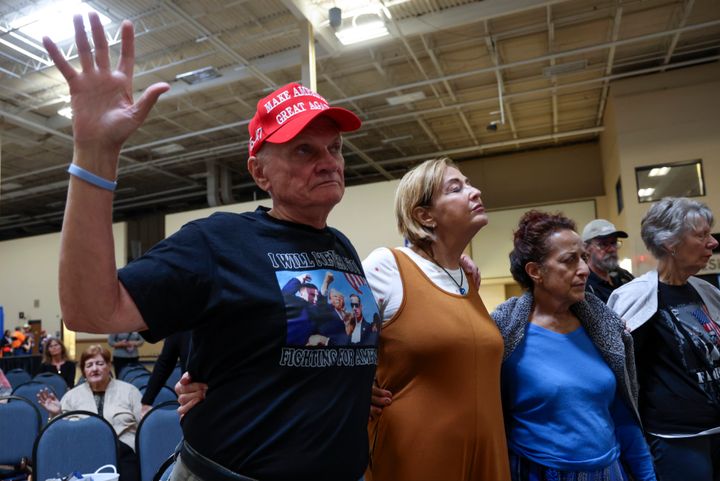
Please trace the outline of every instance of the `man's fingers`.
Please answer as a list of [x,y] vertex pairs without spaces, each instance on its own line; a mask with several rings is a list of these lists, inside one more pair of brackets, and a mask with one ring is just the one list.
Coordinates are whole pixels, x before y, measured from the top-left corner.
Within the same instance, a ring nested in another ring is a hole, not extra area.
[[83,18],[81,15],[74,15],[73,19],[75,31],[75,40],[81,65],[84,72],[89,72],[94,70],[94,65],[91,48],[86,33]]
[[134,56],[134,29],[132,23],[126,20],[121,24],[121,55],[118,64],[117,70],[126,75],[128,79],[132,79],[133,76],[135,59]]
[[194,399],[185,404],[181,404],[181,405],[177,410],[177,411],[181,417],[185,415],[192,407],[196,405],[199,401],[198,399]]
[[152,85],[146,89],[138,100],[135,105],[135,117],[138,122],[141,123],[145,120],[150,111],[157,101],[160,95],[168,91],[170,88],[169,84],[162,82],[164,83],[157,83]]
[[43,44],[50,57],[63,76],[68,82],[78,74],[73,67],[69,64],[55,44],[49,37],[43,37]]
[[89,22],[91,26],[92,33],[95,50],[95,62],[98,68],[102,70],[109,70],[110,66],[108,45],[104,30],[100,20],[99,15],[95,12],[89,12]]

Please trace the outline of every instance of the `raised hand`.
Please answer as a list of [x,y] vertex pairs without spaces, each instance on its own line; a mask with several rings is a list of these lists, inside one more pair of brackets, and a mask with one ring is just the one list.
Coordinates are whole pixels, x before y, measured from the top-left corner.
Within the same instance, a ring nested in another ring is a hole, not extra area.
[[61,405],[59,401],[54,393],[47,389],[43,389],[37,392],[37,397],[38,403],[43,406],[46,411],[53,416],[60,414],[61,410]]
[[[108,45],[98,14],[93,12],[88,15],[95,49],[94,56],[85,31],[82,15],[74,16],[75,39],[82,70],[78,72],[69,64],[53,41],[47,37],[43,37],[43,44],[55,64],[66,80],[70,90],[73,115],[73,129],[76,152],[98,157],[117,156],[123,143],[144,121],[160,95],[170,89],[167,83],[157,83],[148,87],[138,101],[134,103],[132,83],[134,64],[134,33],[132,24],[125,20],[121,26],[122,48],[117,70],[111,72]],[[107,166],[103,166],[103,171],[108,174]]]

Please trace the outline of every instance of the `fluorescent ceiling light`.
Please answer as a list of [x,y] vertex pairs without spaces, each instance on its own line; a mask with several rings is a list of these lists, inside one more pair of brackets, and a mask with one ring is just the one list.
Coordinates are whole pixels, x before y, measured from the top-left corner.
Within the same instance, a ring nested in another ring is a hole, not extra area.
[[154,154],[161,155],[166,155],[186,150],[183,146],[177,143],[170,143],[151,149]]
[[218,70],[211,66],[209,66],[200,69],[188,72],[183,73],[176,76],[176,80],[181,80],[191,85],[196,84],[214,79],[220,77],[221,75]]
[[638,196],[641,197],[648,197],[652,195],[654,193],[655,189],[653,188],[644,188],[638,190]]
[[649,177],[663,176],[667,175],[670,171],[672,167],[661,167],[659,168],[655,168],[651,169],[649,173]]
[[387,97],[386,100],[389,104],[394,106],[397,105],[409,103],[416,101],[425,99],[427,97],[423,91],[417,91],[410,93],[396,96],[392,97]]
[[71,106],[67,106],[63,108],[62,108],[57,111],[58,114],[68,119],[72,119],[72,110]]
[[354,25],[351,27],[345,27],[335,33],[336,36],[341,43],[346,46],[390,35],[383,21],[379,19],[378,20],[367,22],[360,25]]
[[[26,36],[40,42],[43,36],[47,36],[57,43],[75,36],[72,18],[74,14],[82,14],[85,18],[88,13],[95,10],[90,6],[79,0],[62,0],[50,2],[43,8],[37,9],[25,16],[19,18],[10,23],[11,27]],[[99,18],[103,26],[111,23],[111,19],[98,11]]]

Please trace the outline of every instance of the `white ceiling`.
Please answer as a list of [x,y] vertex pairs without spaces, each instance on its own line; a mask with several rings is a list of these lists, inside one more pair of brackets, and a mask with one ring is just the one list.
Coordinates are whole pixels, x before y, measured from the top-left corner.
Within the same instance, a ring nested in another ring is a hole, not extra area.
[[[303,38],[312,24],[316,41],[317,90],[333,104],[352,109],[365,121],[361,130],[346,137],[346,177],[349,185],[399,177],[414,163],[443,154],[461,160],[569,143],[595,141],[603,128],[603,113],[609,88],[614,80],[720,60],[720,2],[716,0],[405,0],[94,0],[89,3],[112,20],[106,29],[113,40],[123,19],[132,19],[136,29],[136,90],[161,80],[172,84],[140,131],[130,139],[122,153],[115,209],[117,221],[152,212],[167,212],[253,199],[261,194],[245,170],[248,122],[257,101],[275,87],[302,79]],[[51,2],[24,0],[0,0],[0,240],[59,230],[73,145],[70,121],[56,114],[68,93],[64,82],[40,48],[20,39],[10,25],[25,13]],[[392,35],[346,48],[338,42],[328,22],[328,9],[336,5],[344,11],[343,29],[350,27],[352,10],[367,2],[379,13],[357,17],[358,24],[381,17]],[[222,76],[193,86],[174,79],[181,73],[213,66]],[[391,105],[388,100],[396,97],[417,100]],[[60,43],[72,58],[72,42]],[[497,130],[486,129],[495,120]]]

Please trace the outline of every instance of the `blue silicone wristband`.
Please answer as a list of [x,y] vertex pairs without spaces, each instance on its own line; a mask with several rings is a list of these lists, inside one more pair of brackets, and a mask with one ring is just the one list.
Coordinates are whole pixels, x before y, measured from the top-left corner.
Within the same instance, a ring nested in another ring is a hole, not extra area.
[[67,170],[69,174],[79,178],[95,186],[113,192],[117,186],[117,181],[109,181],[86,170],[71,162]]

